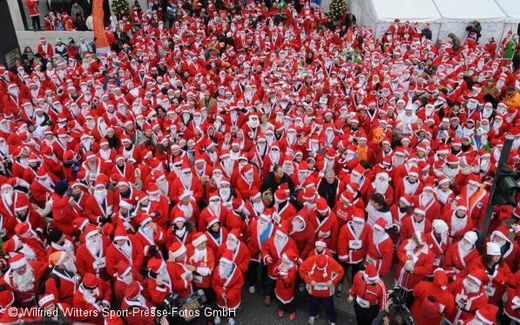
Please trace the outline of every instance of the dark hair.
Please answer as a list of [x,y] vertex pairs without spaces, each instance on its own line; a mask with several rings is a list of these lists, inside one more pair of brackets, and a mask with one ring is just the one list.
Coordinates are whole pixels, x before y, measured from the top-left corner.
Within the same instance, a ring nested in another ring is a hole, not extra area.
[[387,206],[386,205],[385,199],[383,195],[380,193],[373,193],[370,197],[369,199],[373,201],[379,205],[383,207]]

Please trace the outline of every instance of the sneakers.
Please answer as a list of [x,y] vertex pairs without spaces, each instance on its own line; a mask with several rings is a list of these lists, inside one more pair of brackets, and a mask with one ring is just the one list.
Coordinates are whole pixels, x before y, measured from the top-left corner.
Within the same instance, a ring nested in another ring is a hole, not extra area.
[[295,319],[296,319],[296,314],[297,313],[293,312],[289,314],[289,318],[291,321]]
[[271,304],[271,297],[269,296],[265,296],[264,300],[264,304],[267,306],[270,306]]
[[227,324],[230,325],[235,325],[235,321],[234,318],[228,318]]
[[251,294],[255,293],[256,289],[255,290],[255,286],[249,286],[249,293]]
[[221,323],[221,319],[220,316],[217,315],[213,320],[213,322],[215,325],[219,325]]
[[282,309],[278,309],[277,314],[277,315],[279,318],[283,318],[284,316],[284,311]]
[[314,325],[315,321],[315,317],[311,316],[310,316],[308,320],[308,324],[310,325]]

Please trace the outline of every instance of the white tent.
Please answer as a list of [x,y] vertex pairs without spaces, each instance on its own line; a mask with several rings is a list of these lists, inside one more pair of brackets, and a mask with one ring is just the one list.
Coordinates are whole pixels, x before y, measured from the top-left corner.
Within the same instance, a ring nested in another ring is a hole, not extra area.
[[510,30],[516,33],[518,29],[518,25],[520,22],[520,2],[517,0],[495,0],[501,9],[502,9],[506,16],[506,23],[504,32],[504,36]]
[[381,37],[394,20],[398,19],[402,21],[418,22],[422,28],[422,24],[429,23],[433,34],[433,39],[436,39],[438,33],[440,28],[441,17],[432,1],[428,0],[352,0],[351,5],[351,11],[356,16],[358,25],[365,25],[374,30],[376,37]]
[[[506,21],[506,17],[504,13],[494,0],[433,0],[442,18],[442,22],[439,35],[444,41],[449,33],[453,33],[463,41],[466,39],[467,35],[465,29],[468,23],[475,20],[480,22],[482,29],[480,43],[485,44],[492,35],[498,41],[502,37]],[[512,2],[518,2],[518,0],[512,0]]]

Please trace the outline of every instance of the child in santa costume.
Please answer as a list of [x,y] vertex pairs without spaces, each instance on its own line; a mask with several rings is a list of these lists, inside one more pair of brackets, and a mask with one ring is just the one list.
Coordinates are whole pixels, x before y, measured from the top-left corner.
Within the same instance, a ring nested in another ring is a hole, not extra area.
[[293,320],[296,318],[294,298],[294,292],[297,273],[297,266],[296,262],[298,258],[297,252],[292,252],[289,250],[283,254],[279,264],[275,267],[275,272],[277,275],[274,292],[279,302],[279,307],[277,313],[278,317],[282,318],[286,312],[289,314],[289,319]]

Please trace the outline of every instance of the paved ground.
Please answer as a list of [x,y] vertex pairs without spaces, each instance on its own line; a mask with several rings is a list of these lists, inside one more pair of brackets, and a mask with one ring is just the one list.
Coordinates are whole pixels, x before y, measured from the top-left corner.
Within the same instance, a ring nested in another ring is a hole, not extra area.
[[[263,325],[267,324],[274,325],[281,325],[290,324],[301,325],[306,324],[309,316],[308,311],[308,296],[306,292],[301,293],[297,291],[295,299],[297,299],[297,317],[294,321],[290,321],[287,315],[283,318],[279,318],[276,314],[278,305],[274,303],[268,307],[263,304],[263,295],[259,292],[252,294],[244,289],[242,303],[243,308],[237,313],[237,324],[258,325]],[[347,297],[345,288],[341,297],[335,297],[335,303],[337,314],[337,324],[357,324],[354,313],[353,306],[347,303]],[[315,325],[328,324],[324,311],[316,321]]]

